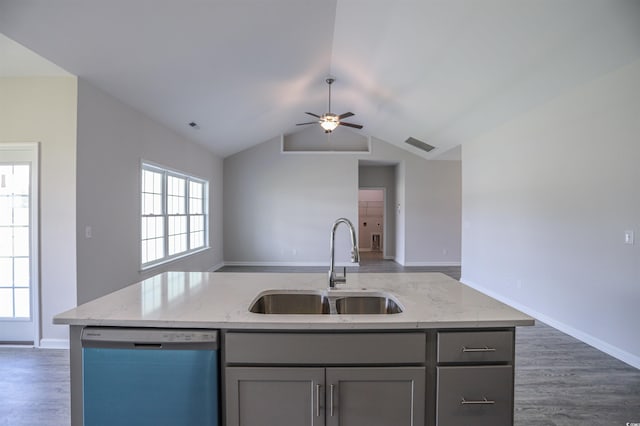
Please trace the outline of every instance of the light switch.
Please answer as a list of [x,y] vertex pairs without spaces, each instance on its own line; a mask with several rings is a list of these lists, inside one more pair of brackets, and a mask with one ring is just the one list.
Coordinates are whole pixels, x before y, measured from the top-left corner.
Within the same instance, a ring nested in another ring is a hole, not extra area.
[[624,234],[624,240],[625,244],[633,245],[634,243],[634,231],[630,230],[626,230]]
[[85,229],[85,238],[90,239],[88,238],[92,238],[92,227],[90,226],[86,226]]

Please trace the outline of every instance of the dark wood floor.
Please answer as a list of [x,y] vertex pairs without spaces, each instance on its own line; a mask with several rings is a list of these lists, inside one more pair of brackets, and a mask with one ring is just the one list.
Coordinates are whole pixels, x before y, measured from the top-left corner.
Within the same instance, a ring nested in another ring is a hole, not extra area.
[[[515,426],[623,426],[631,422],[640,422],[640,371],[538,321],[537,326],[517,328],[516,337],[515,404]],[[69,368],[68,351],[37,349],[0,347],[0,426],[65,426],[70,424],[69,405]],[[394,272],[414,270],[393,265],[379,259],[367,265],[366,259],[360,268],[360,272]],[[223,271],[259,271],[298,272],[301,268],[268,268],[224,267]],[[443,272],[459,280],[460,267],[431,268],[415,268],[415,270]],[[315,272],[325,272],[325,268],[320,268]]]

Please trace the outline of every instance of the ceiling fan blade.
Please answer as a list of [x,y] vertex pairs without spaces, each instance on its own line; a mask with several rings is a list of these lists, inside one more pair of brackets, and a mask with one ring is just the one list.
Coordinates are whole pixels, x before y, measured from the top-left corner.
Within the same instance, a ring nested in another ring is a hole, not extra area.
[[338,116],[341,121],[342,119],[350,117],[355,115],[355,114],[351,112],[347,112]]
[[344,122],[340,122],[339,125],[341,125],[358,129],[362,129],[363,127],[362,125],[350,123]]
[[305,114],[307,114],[317,118],[322,118],[318,115],[310,112],[305,112]]
[[319,122],[316,121],[314,121],[312,122],[299,123],[295,125],[297,126],[304,125],[312,124],[316,124]]

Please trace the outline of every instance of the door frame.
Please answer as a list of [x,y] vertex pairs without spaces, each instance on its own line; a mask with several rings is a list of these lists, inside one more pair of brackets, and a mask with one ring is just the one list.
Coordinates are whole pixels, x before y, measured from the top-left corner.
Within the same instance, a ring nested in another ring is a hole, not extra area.
[[[387,259],[387,240],[386,236],[387,232],[387,196],[387,187],[359,187],[357,191],[364,190],[381,190],[383,194],[383,228],[381,233],[382,243],[382,253],[383,259]],[[358,199],[358,224],[360,223],[359,202],[359,196]]]
[[[39,242],[39,202],[40,196],[39,181],[40,171],[39,167],[40,159],[40,142],[0,142],[0,151],[12,151],[29,152],[30,161],[30,211],[29,238],[30,246],[29,250],[30,262],[30,292],[31,304],[30,308],[31,320],[33,324],[33,331],[32,335],[34,347],[40,347],[40,282],[39,253],[40,249]],[[11,163],[20,163],[16,161]]]

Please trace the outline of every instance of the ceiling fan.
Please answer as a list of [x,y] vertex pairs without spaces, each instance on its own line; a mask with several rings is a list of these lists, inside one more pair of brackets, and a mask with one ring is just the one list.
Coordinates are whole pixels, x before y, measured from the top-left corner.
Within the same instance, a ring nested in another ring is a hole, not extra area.
[[350,111],[339,115],[330,112],[331,110],[331,86],[335,79],[333,78],[327,78],[326,82],[329,86],[329,93],[328,112],[320,115],[309,112],[304,113],[319,119],[315,121],[295,124],[298,126],[318,123],[324,129],[325,133],[330,133],[340,125],[359,129],[363,129],[362,125],[340,121],[343,119],[349,117],[356,115]]

